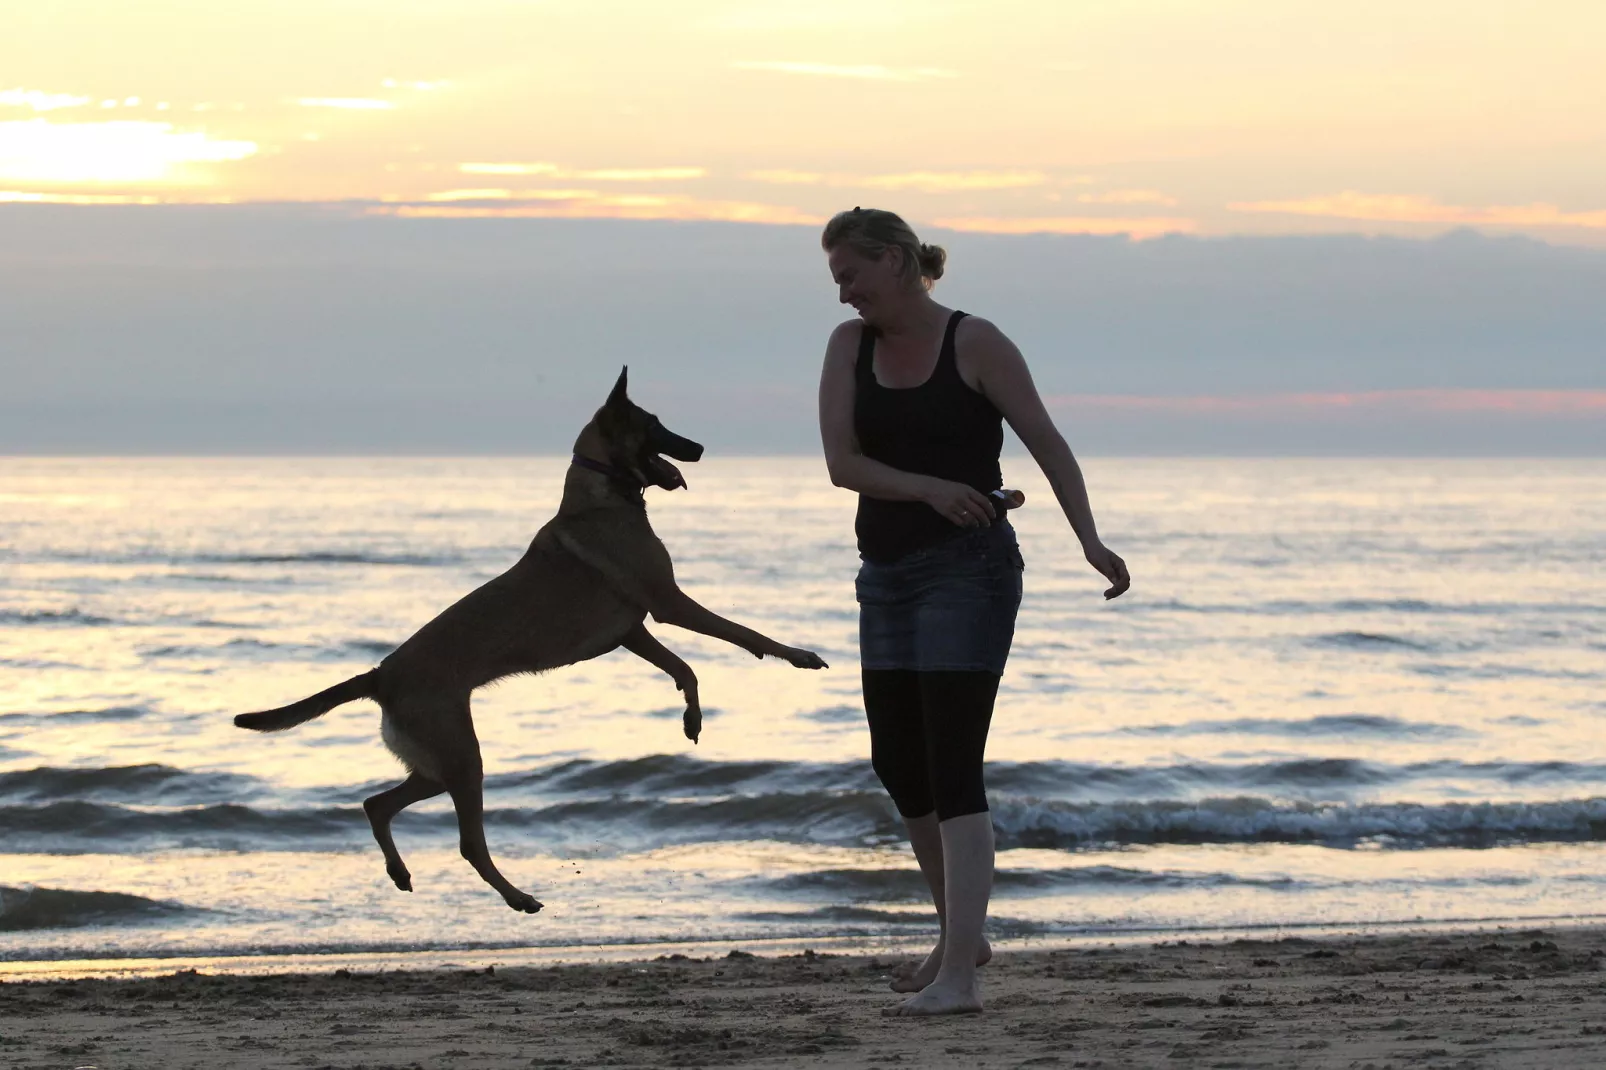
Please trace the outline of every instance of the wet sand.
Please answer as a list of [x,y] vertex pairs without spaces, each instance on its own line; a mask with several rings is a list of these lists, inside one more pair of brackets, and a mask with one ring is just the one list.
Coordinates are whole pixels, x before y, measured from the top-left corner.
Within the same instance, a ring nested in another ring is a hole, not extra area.
[[625,1067],[1084,1067],[1539,1068],[1606,1067],[1606,928],[1583,928],[1142,945],[1001,954],[985,971],[986,1015],[924,1020],[884,1018],[879,1011],[900,999],[886,989],[891,960],[806,953],[546,967],[247,976],[182,972],[151,979],[0,983],[0,1068],[137,1068]]

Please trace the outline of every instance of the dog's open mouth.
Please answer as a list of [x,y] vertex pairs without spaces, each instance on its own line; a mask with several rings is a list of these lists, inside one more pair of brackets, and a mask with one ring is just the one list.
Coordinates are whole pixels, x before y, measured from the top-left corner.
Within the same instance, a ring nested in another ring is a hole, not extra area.
[[654,417],[648,429],[647,438],[648,451],[644,459],[651,483],[664,489],[683,488],[687,485],[679,469],[659,454],[666,454],[678,460],[696,463],[704,453],[702,445],[669,431]]
[[686,481],[677,467],[660,456],[650,454],[646,459],[646,468],[652,484],[664,489],[670,490],[687,487]]

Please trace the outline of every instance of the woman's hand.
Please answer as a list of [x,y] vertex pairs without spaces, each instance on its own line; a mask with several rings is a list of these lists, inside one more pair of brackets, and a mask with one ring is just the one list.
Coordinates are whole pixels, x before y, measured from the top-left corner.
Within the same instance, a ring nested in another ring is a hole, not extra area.
[[965,484],[934,478],[921,499],[946,519],[961,527],[989,526],[995,516],[994,507],[985,495]]
[[1131,582],[1125,562],[1100,542],[1096,542],[1084,548],[1087,562],[1114,585],[1103,593],[1107,600],[1120,596],[1128,590]]

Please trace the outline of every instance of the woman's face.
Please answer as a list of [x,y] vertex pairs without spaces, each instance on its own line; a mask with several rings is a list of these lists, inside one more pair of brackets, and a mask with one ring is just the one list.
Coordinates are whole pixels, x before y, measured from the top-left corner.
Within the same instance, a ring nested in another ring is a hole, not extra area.
[[865,322],[874,322],[878,312],[895,303],[908,293],[900,272],[902,250],[890,248],[877,258],[868,258],[842,243],[828,253],[828,266],[839,289],[839,302],[852,306]]

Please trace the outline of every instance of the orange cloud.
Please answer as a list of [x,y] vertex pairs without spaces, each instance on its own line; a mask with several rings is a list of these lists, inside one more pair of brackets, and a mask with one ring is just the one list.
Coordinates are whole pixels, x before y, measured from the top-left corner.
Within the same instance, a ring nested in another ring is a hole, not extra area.
[[748,171],[743,177],[749,180],[775,184],[806,185],[822,185],[834,188],[865,188],[895,190],[911,190],[928,193],[960,192],[1031,187],[1046,184],[1049,176],[1037,170],[983,171],[921,171],[874,175],[858,175],[788,170]]
[[1039,171],[1000,171],[942,172],[920,171],[906,173],[867,176],[859,180],[859,184],[871,188],[894,190],[912,189],[921,192],[953,192],[1031,187],[1046,183],[1048,177]]
[[416,203],[378,205],[367,212],[409,218],[602,218],[644,220],[713,221],[781,225],[820,225],[825,218],[789,207],[750,202],[711,200],[662,194],[602,195],[595,191],[572,190],[568,191],[539,191],[502,203],[457,204],[445,203]]
[[734,61],[731,66],[737,70],[760,71],[801,75],[882,81],[909,82],[932,79],[949,79],[959,77],[957,72],[941,68],[893,68],[875,64],[859,65],[837,65],[812,62],[768,61]]
[[833,177],[824,173],[782,169],[750,171],[742,176],[749,180],[777,184],[816,185],[829,183]]
[[392,102],[384,100],[367,98],[297,98],[296,103],[304,107],[330,108],[344,110],[393,110],[396,105]]
[[1124,205],[1139,204],[1155,204],[1168,207],[1177,205],[1179,201],[1173,197],[1158,191],[1135,189],[1133,190],[1116,190],[1100,193],[1091,193],[1079,195],[1077,199],[1079,203]]
[[542,176],[587,181],[617,182],[672,181],[699,179],[708,176],[707,168],[688,166],[637,168],[567,169],[548,162],[516,163],[478,163],[461,163],[458,170],[463,173],[503,175]]
[[1568,212],[1546,202],[1525,205],[1472,207],[1441,204],[1429,198],[1412,195],[1377,195],[1345,190],[1338,194],[1291,200],[1229,203],[1228,209],[1238,212],[1306,215],[1383,222],[1530,227],[1562,226],[1606,229],[1606,210]]
[[934,226],[957,231],[1002,234],[1031,234],[1035,233],[1101,235],[1125,235],[1134,240],[1145,240],[1168,234],[1193,233],[1198,225],[1191,219],[1163,217],[1129,218],[1109,217],[958,217],[931,220]]

